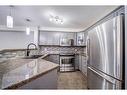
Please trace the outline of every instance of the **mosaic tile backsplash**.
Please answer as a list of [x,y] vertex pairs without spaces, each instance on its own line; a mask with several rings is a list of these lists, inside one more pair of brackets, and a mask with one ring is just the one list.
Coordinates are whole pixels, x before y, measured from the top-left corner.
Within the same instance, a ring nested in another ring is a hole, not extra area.
[[74,53],[76,54],[79,53],[77,54],[82,53],[84,52],[84,47],[45,47],[47,46],[43,47],[44,46],[40,47],[40,53],[43,54],[47,53],[50,54],[54,54],[67,53]]
[[[30,55],[45,54],[53,54],[68,53],[72,53],[79,54],[84,53],[85,49],[84,47],[60,47],[59,46],[57,47],[58,46],[54,47],[49,46],[51,47],[45,46],[43,47],[42,45],[39,50],[32,50],[30,51]],[[12,59],[20,57],[24,57],[26,54],[26,50],[25,49],[23,50],[16,50],[0,52],[0,63],[5,61],[9,59]]]

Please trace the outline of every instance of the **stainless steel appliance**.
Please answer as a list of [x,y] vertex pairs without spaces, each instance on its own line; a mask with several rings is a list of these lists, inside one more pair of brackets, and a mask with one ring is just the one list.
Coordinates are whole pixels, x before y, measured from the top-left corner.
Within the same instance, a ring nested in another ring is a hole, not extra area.
[[123,58],[123,16],[121,15],[116,17],[115,17],[112,19],[105,22],[89,31],[87,41],[88,62],[87,73],[87,81],[88,89],[120,89],[124,88],[124,70],[123,65],[124,67]]
[[60,46],[73,46],[74,44],[74,39],[61,38],[60,41]]
[[74,54],[60,54],[60,72],[74,71],[75,71],[75,63],[74,59],[74,57],[75,59]]

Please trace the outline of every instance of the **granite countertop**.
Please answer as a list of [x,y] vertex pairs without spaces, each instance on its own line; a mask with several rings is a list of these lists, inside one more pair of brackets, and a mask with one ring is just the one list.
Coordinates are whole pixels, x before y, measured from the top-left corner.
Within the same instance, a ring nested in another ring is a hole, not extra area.
[[9,60],[1,64],[0,65],[0,88],[3,89],[15,89],[35,79],[52,70],[57,68],[59,65],[52,62],[47,61],[43,59],[41,59],[48,55],[49,54],[47,54],[37,59],[26,59],[18,58]]
[[[22,47],[21,49],[19,48],[15,49],[0,49],[0,52],[6,52],[15,51],[19,51],[17,50],[23,51],[27,49],[25,48],[23,49]],[[33,48],[32,48],[29,50],[38,50]]]

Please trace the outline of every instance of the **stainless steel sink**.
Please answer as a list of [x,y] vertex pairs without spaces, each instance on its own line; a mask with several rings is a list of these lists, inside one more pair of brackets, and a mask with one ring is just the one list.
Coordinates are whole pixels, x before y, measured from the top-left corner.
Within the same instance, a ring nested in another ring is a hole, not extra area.
[[22,58],[24,59],[36,59],[44,55],[30,55],[32,56],[26,56]]

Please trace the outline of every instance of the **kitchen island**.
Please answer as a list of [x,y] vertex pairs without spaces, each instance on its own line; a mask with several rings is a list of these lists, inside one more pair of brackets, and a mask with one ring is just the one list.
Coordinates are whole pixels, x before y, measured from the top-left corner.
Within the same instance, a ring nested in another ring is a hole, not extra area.
[[5,62],[0,64],[0,88],[3,89],[56,89],[57,87],[57,79],[58,75],[57,73],[57,69],[59,66],[59,65],[52,62],[47,61],[43,59],[43,58],[48,55],[43,55],[42,57],[35,59],[27,59],[19,58],[8,60]]

